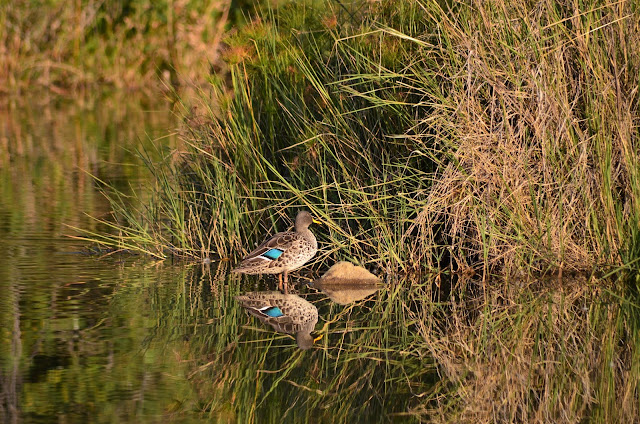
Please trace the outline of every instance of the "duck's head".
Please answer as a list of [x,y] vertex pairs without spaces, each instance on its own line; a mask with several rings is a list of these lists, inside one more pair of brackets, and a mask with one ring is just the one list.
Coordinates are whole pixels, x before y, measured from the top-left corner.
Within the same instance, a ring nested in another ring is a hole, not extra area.
[[301,211],[296,215],[295,227],[296,231],[302,231],[307,229],[313,223],[319,224],[322,222],[314,218],[309,212],[305,211]]
[[302,331],[296,334],[296,342],[298,346],[302,350],[307,350],[311,348],[315,342],[316,342],[324,337],[320,334],[315,334],[315,332],[310,333]]

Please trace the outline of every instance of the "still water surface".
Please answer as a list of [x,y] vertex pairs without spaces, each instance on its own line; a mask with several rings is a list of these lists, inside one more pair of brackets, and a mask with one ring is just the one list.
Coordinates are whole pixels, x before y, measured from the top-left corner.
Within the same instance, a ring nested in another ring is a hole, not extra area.
[[[379,309],[376,298],[394,295],[384,289],[357,303],[337,304],[318,290],[303,288],[301,295],[319,309],[318,331],[326,336],[308,351],[299,350],[292,336],[274,333],[273,329],[246,315],[233,297],[249,292],[272,289],[274,278],[248,277],[228,274],[228,263],[208,265],[151,261],[143,257],[116,255],[103,257],[87,254],[86,243],[67,237],[76,233],[73,227],[106,232],[89,216],[106,217],[111,211],[90,174],[123,190],[145,190],[151,180],[134,152],[143,143],[174,148],[178,140],[170,135],[177,124],[168,104],[161,101],[106,99],[83,105],[51,102],[44,106],[35,99],[0,106],[0,240],[4,252],[0,268],[0,421],[11,423],[222,422],[406,422],[414,400],[434,382],[433,368],[426,362],[391,352],[384,345],[392,338],[409,337],[405,324],[391,330],[371,327],[371,314],[385,314],[389,323],[401,312]],[[409,394],[405,380],[409,372],[415,382]]]

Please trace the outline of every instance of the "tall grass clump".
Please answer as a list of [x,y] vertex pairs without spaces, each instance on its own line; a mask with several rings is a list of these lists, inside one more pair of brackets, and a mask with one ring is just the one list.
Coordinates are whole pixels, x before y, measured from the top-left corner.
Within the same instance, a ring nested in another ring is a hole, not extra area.
[[445,36],[449,58],[440,70],[448,94],[435,101],[434,113],[420,121],[427,130],[422,135],[427,146],[434,138],[452,145],[447,165],[438,169],[437,181],[418,220],[428,235],[434,223],[443,224],[456,261],[472,267],[480,263],[483,269],[513,271],[523,268],[537,271],[590,270],[606,265],[627,263],[634,258],[628,254],[638,231],[640,212],[639,195],[638,82],[640,55],[634,47],[640,40],[636,19],[637,5],[632,2],[588,2],[580,6],[548,1],[535,7],[525,2],[486,2],[476,6],[457,4],[455,15],[438,12],[438,28]]
[[[347,13],[330,2],[329,8],[318,14],[318,5],[296,5],[266,10],[263,16],[229,39],[224,56],[231,64],[231,91],[218,87],[218,96],[213,103],[207,97],[194,109],[201,114],[191,115],[183,136],[191,147],[156,167],[162,186],[152,212],[132,225],[128,217],[122,229],[140,242],[142,249],[190,255],[212,254],[221,257],[246,251],[266,229],[254,226],[263,218],[294,215],[290,208],[305,207],[325,221],[325,255],[353,258],[391,268],[408,270],[419,265],[410,259],[414,252],[415,238],[406,232],[429,186],[429,172],[436,169],[431,158],[414,154],[403,132],[414,123],[413,117],[424,107],[407,104],[404,98],[412,95],[402,91],[386,76],[377,76],[382,66],[392,70],[400,70],[416,48],[410,44],[402,49],[402,38],[386,35],[376,28],[373,17],[382,13],[382,5],[370,5],[381,10],[374,15],[367,9]],[[406,5],[397,21],[399,30],[420,32],[417,5]],[[375,106],[356,91],[378,92]],[[340,39],[353,33],[354,26],[369,33],[364,37]],[[380,42],[389,48],[381,52]]]

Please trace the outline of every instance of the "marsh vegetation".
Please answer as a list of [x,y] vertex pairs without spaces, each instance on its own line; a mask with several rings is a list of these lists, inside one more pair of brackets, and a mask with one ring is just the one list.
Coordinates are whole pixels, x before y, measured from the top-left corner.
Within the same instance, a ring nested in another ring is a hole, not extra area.
[[[193,309],[175,307],[180,320],[208,313],[229,332],[196,329],[200,350],[190,350],[190,379],[199,389],[197,411],[244,422],[267,417],[346,422],[354,418],[440,422],[632,422],[640,420],[639,260],[640,256],[640,145],[639,120],[640,31],[638,3],[606,0],[577,3],[558,1],[417,1],[347,2],[318,0],[261,7],[246,25],[225,36],[221,55],[228,67],[228,79],[212,78],[200,95],[178,102],[185,119],[180,132],[184,147],[159,156],[142,154],[155,179],[138,203],[105,186],[114,214],[99,222],[113,231],[85,231],[86,238],[118,251],[137,252],[157,259],[214,260],[215,283],[204,288],[200,279],[184,293],[213,293],[208,302],[193,301]],[[315,232],[322,250],[306,269],[316,276],[341,260],[360,264],[385,279],[387,287],[356,307],[319,304],[320,331],[327,335],[315,349],[298,352],[289,337],[267,333],[261,343],[247,342],[237,325],[239,310],[232,300],[246,280],[226,276],[227,265],[248,253],[264,234],[285,230],[298,209],[307,209],[326,224]],[[277,348],[286,349],[287,357],[271,354]]]

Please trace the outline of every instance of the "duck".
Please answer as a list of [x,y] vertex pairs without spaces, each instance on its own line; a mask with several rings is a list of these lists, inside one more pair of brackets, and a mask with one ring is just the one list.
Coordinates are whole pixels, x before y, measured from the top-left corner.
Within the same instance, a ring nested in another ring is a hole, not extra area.
[[288,273],[301,267],[316,254],[318,247],[316,238],[309,228],[312,223],[322,223],[306,211],[299,211],[295,220],[294,231],[280,232],[270,237],[252,251],[232,270],[236,273],[251,274],[279,274],[279,281],[278,288],[286,294],[288,293]]
[[264,292],[250,292],[234,297],[249,315],[257,317],[262,323],[270,325],[277,332],[295,335],[297,345],[302,350],[308,350],[316,340],[312,335],[318,320],[318,310],[313,304],[295,294],[284,294],[278,291],[268,291]]

